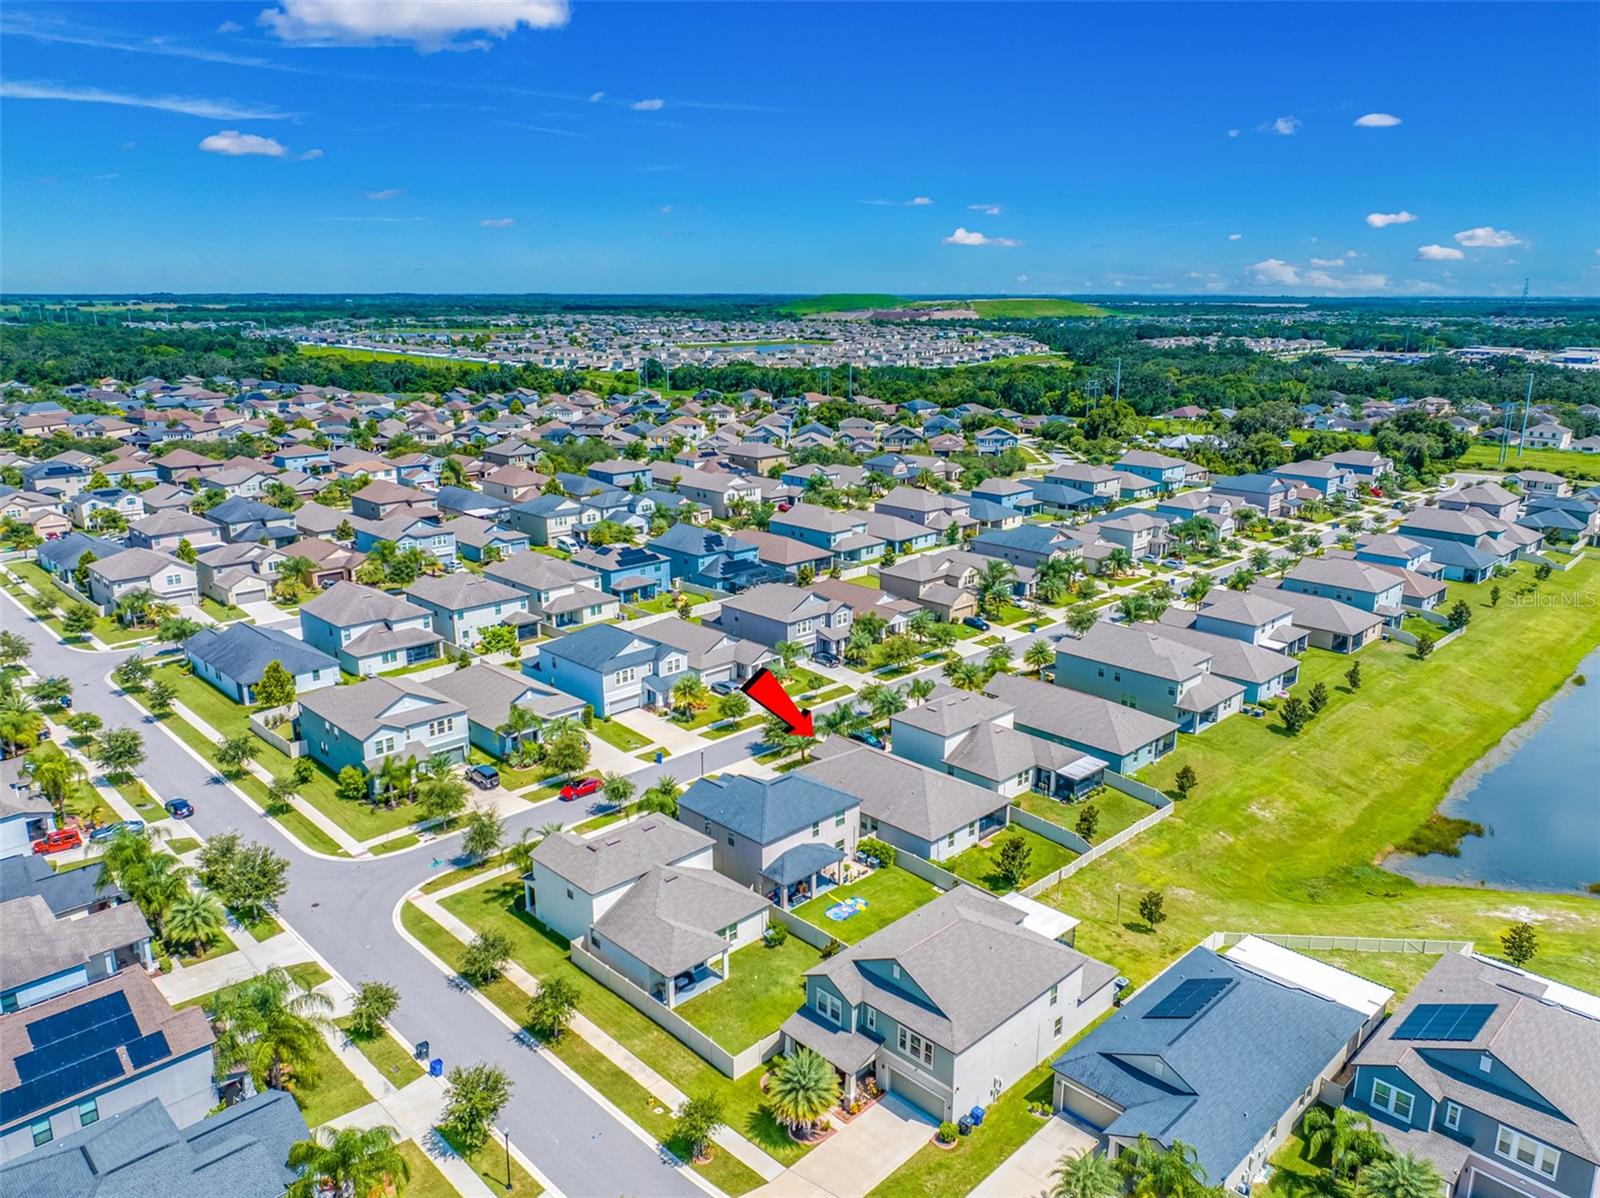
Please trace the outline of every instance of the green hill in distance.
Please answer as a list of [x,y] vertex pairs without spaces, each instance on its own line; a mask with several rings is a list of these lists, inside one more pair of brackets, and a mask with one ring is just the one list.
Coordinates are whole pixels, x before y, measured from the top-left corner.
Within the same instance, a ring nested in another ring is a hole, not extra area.
[[1029,319],[1059,317],[1097,317],[1111,314],[1106,309],[1075,300],[1049,297],[1015,298],[910,300],[896,295],[871,293],[832,293],[788,301],[774,309],[780,314],[800,316],[871,309],[886,310],[914,308],[964,308],[977,312],[980,317],[996,319]]
[[784,302],[776,308],[779,313],[791,315],[811,315],[823,313],[869,309],[889,309],[904,306],[907,301],[896,295],[874,293],[832,293]]

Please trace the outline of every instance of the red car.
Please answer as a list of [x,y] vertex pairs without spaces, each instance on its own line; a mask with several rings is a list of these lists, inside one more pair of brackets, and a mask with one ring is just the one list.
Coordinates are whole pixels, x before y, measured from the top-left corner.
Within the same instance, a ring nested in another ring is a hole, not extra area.
[[602,790],[602,780],[598,777],[588,777],[569,782],[562,787],[559,797],[561,801],[574,801],[580,798],[592,795]]
[[32,850],[34,854],[48,854],[63,851],[80,846],[83,842],[82,836],[76,826],[49,832],[46,837],[33,843]]

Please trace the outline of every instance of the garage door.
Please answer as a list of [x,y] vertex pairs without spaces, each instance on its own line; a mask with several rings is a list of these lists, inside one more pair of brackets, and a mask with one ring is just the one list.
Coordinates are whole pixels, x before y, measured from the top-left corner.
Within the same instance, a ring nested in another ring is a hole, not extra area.
[[888,1090],[921,1109],[935,1120],[942,1122],[948,1118],[946,1100],[930,1088],[919,1084],[891,1069],[888,1074]]
[[1062,1083],[1062,1104],[1067,1111],[1090,1126],[1102,1130],[1115,1120],[1119,1113],[1115,1107],[1070,1084]]

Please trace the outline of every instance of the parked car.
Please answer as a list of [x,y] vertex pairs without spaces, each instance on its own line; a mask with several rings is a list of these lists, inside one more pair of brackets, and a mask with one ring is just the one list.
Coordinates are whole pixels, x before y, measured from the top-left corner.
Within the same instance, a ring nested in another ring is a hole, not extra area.
[[989,622],[981,617],[975,615],[967,617],[962,620],[963,625],[981,632],[986,632],[990,630],[991,626]]
[[144,831],[145,825],[142,820],[127,820],[102,825],[94,829],[89,836],[90,843],[97,843],[111,839],[124,829],[137,835]]
[[739,684],[731,679],[727,679],[712,684],[710,689],[717,695],[726,695],[732,693],[739,688]]
[[164,808],[170,817],[177,819],[183,819],[191,817],[194,813],[194,808],[188,800],[180,797],[176,797],[165,802]]
[[570,781],[562,787],[559,795],[560,801],[569,802],[598,793],[602,790],[602,780],[598,777],[587,777]]
[[76,826],[51,831],[43,838],[33,843],[32,850],[33,854],[50,854],[78,847],[83,843],[83,838]]
[[837,668],[841,663],[840,658],[835,654],[827,652],[818,652],[813,654],[813,659],[817,664],[827,668]]
[[469,782],[483,790],[490,790],[500,785],[500,777],[498,769],[494,765],[484,764],[471,766],[466,772],[466,777]]
[[869,729],[851,733],[849,739],[857,741],[875,749],[882,750],[886,748],[885,742],[873,731]]

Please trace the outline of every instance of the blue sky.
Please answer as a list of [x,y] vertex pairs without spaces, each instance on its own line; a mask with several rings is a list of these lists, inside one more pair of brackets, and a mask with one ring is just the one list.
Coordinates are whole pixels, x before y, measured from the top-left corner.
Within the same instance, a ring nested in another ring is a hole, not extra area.
[[1506,294],[1594,294],[1600,286],[1600,7],[1592,4],[1125,5],[721,3],[586,3],[582,0],[259,0],[249,5],[16,3],[0,17],[1,286],[8,291],[886,291],[906,293]]

